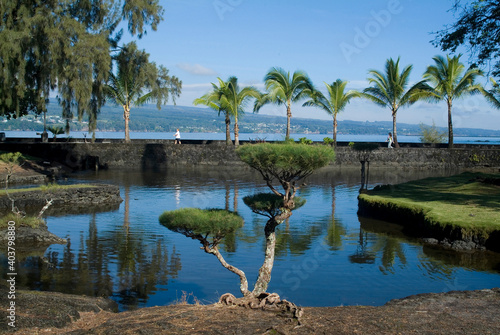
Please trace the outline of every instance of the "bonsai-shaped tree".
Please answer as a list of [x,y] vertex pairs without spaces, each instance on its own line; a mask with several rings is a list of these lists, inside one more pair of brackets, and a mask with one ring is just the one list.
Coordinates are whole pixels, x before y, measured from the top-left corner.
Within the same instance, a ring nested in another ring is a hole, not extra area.
[[[266,291],[271,278],[271,272],[273,267],[276,242],[275,228],[292,215],[292,210],[302,205],[303,201],[298,201],[295,196],[297,191],[300,187],[299,182],[311,174],[316,170],[327,165],[334,159],[335,154],[331,146],[314,146],[287,142],[278,144],[265,143],[241,146],[236,152],[242,161],[258,171],[262,176],[267,185],[271,189],[272,193],[269,197],[264,199],[262,195],[258,195],[251,198],[247,198],[245,202],[254,212],[270,217],[264,229],[266,241],[265,258],[252,294],[257,296]],[[281,189],[272,183],[281,184]]]
[[[199,240],[205,252],[215,255],[224,267],[238,275],[240,279],[240,290],[245,298],[255,298],[268,302],[278,295],[267,295],[266,291],[271,278],[271,272],[273,267],[276,242],[275,228],[292,215],[292,210],[300,207],[305,204],[305,200],[295,196],[297,191],[300,187],[299,182],[317,169],[326,165],[334,159],[334,150],[329,146],[318,145],[314,146],[287,142],[283,144],[277,144],[263,143],[251,145],[243,145],[236,151],[241,160],[260,172],[272,193],[261,193],[247,197],[243,199],[253,212],[269,217],[264,229],[266,240],[265,258],[252,292],[248,288],[248,282],[244,272],[226,262],[218,249],[218,245],[224,237],[243,225],[242,218],[234,212],[220,209],[208,209],[186,208],[164,212],[159,219],[160,223],[173,231],[181,233],[188,237]],[[272,183],[276,182],[282,186],[282,191]],[[260,299],[264,295],[266,299]]]

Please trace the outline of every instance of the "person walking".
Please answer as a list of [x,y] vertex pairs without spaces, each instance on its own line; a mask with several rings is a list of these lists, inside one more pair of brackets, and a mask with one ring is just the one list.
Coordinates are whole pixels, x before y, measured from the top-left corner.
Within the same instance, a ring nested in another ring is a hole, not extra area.
[[393,148],[392,143],[393,145],[393,140],[392,133],[390,132],[388,133],[388,137],[386,141],[387,143],[388,141],[388,148]]
[[181,144],[180,136],[180,132],[179,129],[177,129],[175,135],[174,133],[175,140],[174,144]]

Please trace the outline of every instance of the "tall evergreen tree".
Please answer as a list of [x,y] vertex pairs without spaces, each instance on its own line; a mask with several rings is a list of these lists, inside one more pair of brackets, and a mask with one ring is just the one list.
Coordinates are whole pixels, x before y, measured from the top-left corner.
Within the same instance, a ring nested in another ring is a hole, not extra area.
[[58,99],[62,107],[64,116],[71,117],[74,109],[81,118],[86,113],[95,117],[104,102],[103,88],[111,67],[110,50],[116,46],[124,31],[116,29],[123,20],[128,23],[127,29],[133,35],[143,36],[148,25],[154,30],[162,19],[163,9],[157,0],[100,0],[88,1],[12,0],[1,0],[0,5],[0,71],[0,115],[10,118],[25,115],[31,112],[38,114],[45,112],[51,91],[58,91]]

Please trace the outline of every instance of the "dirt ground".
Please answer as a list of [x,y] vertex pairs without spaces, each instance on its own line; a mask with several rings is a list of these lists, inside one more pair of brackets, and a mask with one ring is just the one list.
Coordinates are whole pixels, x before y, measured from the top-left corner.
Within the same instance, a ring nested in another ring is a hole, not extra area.
[[[469,291],[458,291],[436,294],[424,294],[391,301],[381,307],[361,306],[335,307],[305,307],[303,315],[298,319],[284,313],[245,308],[236,306],[208,305],[179,305],[145,308],[134,311],[117,313],[113,312],[113,304],[103,298],[90,298],[54,293],[30,292],[26,291],[16,294],[16,328],[12,328],[3,323],[0,328],[0,333],[25,335],[38,334],[187,334],[500,334],[500,289],[496,288],[491,290]],[[0,317],[6,321],[7,296],[4,288],[0,298]]]
[[[50,174],[50,167],[44,166],[32,161],[28,161],[21,165],[22,166],[17,165],[13,166],[11,172],[10,170],[11,176],[9,182],[10,184],[25,183],[43,183],[47,179],[47,175]],[[5,181],[9,170],[9,166],[5,162],[0,161],[0,185],[2,188],[5,187]]]

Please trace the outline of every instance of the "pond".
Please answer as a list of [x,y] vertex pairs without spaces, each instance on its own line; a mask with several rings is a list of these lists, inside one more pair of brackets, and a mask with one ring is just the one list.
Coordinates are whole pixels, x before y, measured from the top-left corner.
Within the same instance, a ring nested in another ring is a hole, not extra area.
[[[251,289],[264,257],[264,226],[266,218],[253,213],[243,203],[243,196],[269,191],[258,174],[246,168],[190,167],[151,171],[106,171],[73,175],[69,182],[89,182],[119,184],[123,201],[118,208],[87,208],[84,213],[67,213],[48,216],[46,220],[50,231],[69,240],[68,245],[51,245],[45,250],[28,252],[18,256],[18,287],[41,290],[109,297],[116,301],[122,310],[166,305],[185,300],[207,304],[216,302],[219,296],[227,292],[240,296],[238,277],[222,267],[215,257],[200,250],[199,242],[168,230],[157,221],[163,211],[184,207],[223,208],[237,211],[245,220],[244,226],[232,235],[225,238],[219,248],[226,260],[246,273]],[[308,178],[299,195],[308,201],[303,207],[294,211],[289,220],[278,227],[276,258],[268,291],[277,292],[281,297],[303,306],[381,305],[390,300],[420,293],[500,287],[500,254],[487,252],[459,253],[422,245],[418,240],[403,236],[400,226],[357,216],[357,201],[360,179],[359,169],[325,168]],[[450,171],[417,172],[419,171],[370,170],[369,188],[378,184],[395,183],[432,176],[449,175]],[[2,278],[6,278],[7,260],[2,254]]]

